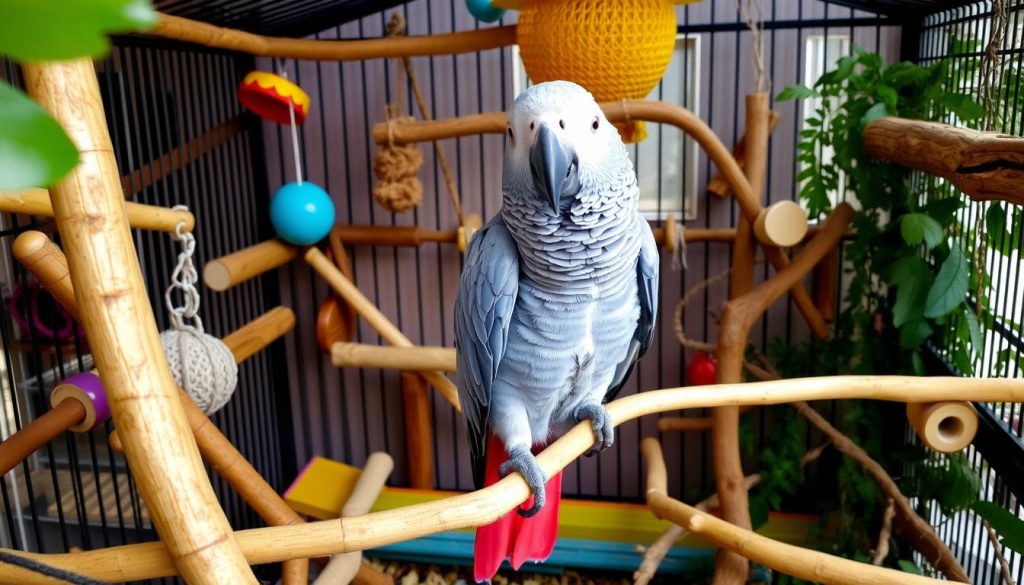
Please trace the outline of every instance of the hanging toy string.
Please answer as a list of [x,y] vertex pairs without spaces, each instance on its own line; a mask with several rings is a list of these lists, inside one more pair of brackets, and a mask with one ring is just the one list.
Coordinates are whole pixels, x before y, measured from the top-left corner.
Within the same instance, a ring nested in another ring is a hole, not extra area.
[[[300,153],[295,116],[293,96],[289,96],[289,105],[288,109],[289,113],[291,135],[296,177],[296,182],[300,187],[303,183],[302,178]],[[284,79],[288,79],[286,71],[282,69],[280,75]]]
[[[181,250],[178,255],[177,264],[171,276],[171,283],[165,291],[165,301],[169,309],[172,328],[176,330],[187,330],[199,333],[205,333],[202,321],[198,314],[200,303],[200,296],[196,285],[199,277],[193,261],[196,243],[194,235],[190,232],[186,232],[184,221],[176,227],[172,238],[181,244]],[[179,291],[184,303],[180,307],[173,302],[174,291]],[[175,205],[174,210],[188,210],[187,206],[181,205]],[[187,324],[186,319],[191,320],[193,324]]]

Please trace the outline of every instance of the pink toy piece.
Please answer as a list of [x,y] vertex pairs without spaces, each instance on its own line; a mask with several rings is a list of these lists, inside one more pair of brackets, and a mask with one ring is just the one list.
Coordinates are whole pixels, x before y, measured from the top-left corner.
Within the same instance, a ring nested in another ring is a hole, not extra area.
[[59,403],[69,399],[75,400],[82,404],[87,414],[80,423],[70,428],[77,432],[86,432],[103,424],[110,418],[110,409],[100,377],[92,372],[83,372],[68,377],[54,388],[50,396],[51,406],[56,407]]

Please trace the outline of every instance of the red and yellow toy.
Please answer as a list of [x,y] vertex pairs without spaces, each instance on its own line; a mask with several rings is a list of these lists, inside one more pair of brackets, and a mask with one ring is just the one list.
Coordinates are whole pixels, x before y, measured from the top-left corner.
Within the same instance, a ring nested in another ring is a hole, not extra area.
[[292,122],[289,109],[294,110],[294,124],[302,124],[309,113],[311,101],[309,95],[297,85],[278,75],[262,71],[253,71],[246,75],[238,89],[237,96],[240,102],[262,118],[287,126]]

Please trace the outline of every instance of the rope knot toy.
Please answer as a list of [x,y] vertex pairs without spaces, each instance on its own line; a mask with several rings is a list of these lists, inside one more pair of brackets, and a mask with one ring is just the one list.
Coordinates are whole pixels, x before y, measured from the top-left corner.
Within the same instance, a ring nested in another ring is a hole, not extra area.
[[417,176],[423,161],[423,153],[413,144],[398,145],[394,143],[391,135],[394,124],[413,121],[413,117],[396,115],[395,109],[389,107],[388,120],[389,139],[388,144],[378,149],[374,161],[373,168],[377,181],[372,193],[378,204],[395,213],[407,211],[421,204],[423,197],[423,185]]
[[[164,294],[172,327],[160,334],[160,338],[173,379],[189,396],[204,413],[212,414],[228,403],[237,385],[238,369],[233,354],[221,340],[205,333],[202,321],[198,314],[200,297],[196,284],[199,277],[193,261],[195,242],[193,234],[184,231],[184,224],[180,224],[171,237],[182,245],[177,264],[171,276],[171,282]],[[182,299],[182,305],[175,305],[174,298],[176,290]],[[175,206],[174,209],[188,209],[183,206]]]

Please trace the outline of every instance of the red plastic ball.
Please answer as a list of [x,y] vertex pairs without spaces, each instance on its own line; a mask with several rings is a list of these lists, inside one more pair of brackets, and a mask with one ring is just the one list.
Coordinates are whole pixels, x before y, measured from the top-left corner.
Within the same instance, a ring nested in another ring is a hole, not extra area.
[[700,351],[689,363],[687,371],[689,384],[694,386],[699,385],[710,385],[716,383],[717,369],[717,364],[713,357],[706,353]]

